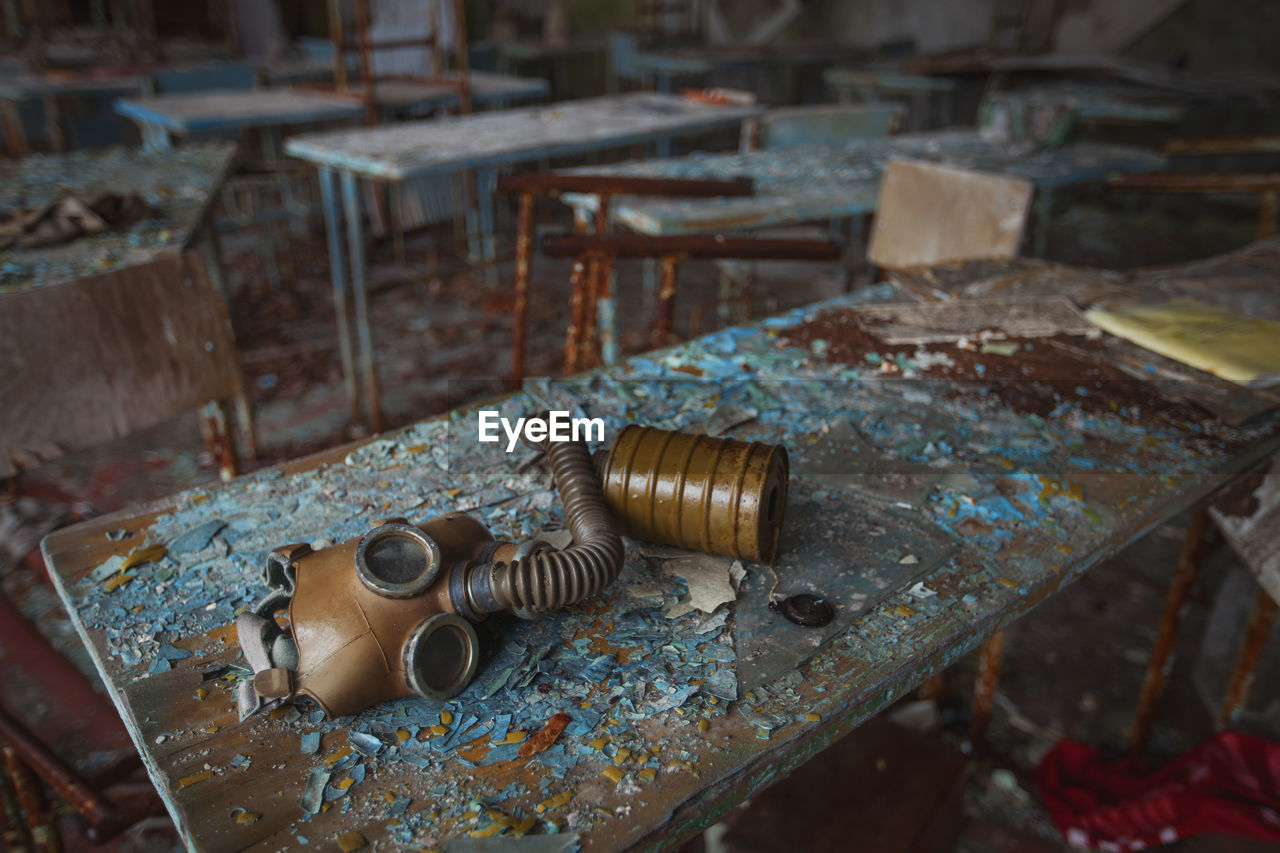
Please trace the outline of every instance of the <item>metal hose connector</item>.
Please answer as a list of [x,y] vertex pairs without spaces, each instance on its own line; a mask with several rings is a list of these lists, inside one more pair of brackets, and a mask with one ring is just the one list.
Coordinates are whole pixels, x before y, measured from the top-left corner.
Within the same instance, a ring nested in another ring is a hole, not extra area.
[[504,549],[497,549],[493,561],[471,573],[468,579],[470,604],[482,613],[508,610],[527,618],[541,615],[584,600],[606,588],[619,575],[624,557],[624,547],[615,522],[606,507],[600,484],[585,442],[547,442],[544,447],[574,543],[561,551],[527,544],[519,547],[509,559],[499,559]]

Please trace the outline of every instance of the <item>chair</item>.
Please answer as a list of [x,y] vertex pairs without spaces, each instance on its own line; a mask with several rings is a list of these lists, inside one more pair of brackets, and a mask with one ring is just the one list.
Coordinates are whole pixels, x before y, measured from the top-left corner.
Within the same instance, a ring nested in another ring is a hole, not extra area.
[[[804,145],[838,145],[852,140],[882,138],[895,132],[905,114],[904,106],[889,104],[850,105],[839,104],[774,109],[744,124],[741,143],[742,151],[783,149]],[[721,260],[716,263],[721,277],[718,303],[721,322],[727,321],[729,303],[753,305],[753,285],[756,280],[768,281],[779,294],[770,299],[769,311],[789,308],[838,294],[848,288],[852,275],[847,258],[840,262],[815,266],[813,262]],[[800,226],[768,229],[758,232],[759,236],[793,239],[838,239],[852,247],[863,230],[860,216],[857,220],[834,224],[838,227]]]
[[62,454],[111,440],[202,406],[206,436],[225,480],[238,474],[237,445],[227,404],[233,402],[252,451],[252,423],[225,301],[212,284],[198,255],[187,253],[70,282],[0,295],[0,400],[0,477],[8,477]]
[[962,260],[1011,258],[1017,255],[1029,213],[1034,188],[1029,181],[923,162],[891,160],[882,178],[867,258],[875,266],[887,270],[930,265]]
[[[224,480],[239,471],[238,446],[227,403],[234,403],[251,453],[254,433],[225,301],[208,276],[199,255],[191,252],[77,280],[0,296],[0,463],[0,477],[11,477],[59,455],[111,440],[203,405],[202,427]],[[132,804],[109,799],[101,792],[138,765],[136,759],[86,781],[13,718],[0,710],[0,806],[10,819],[6,828],[17,840],[41,841],[35,849],[57,849],[54,825],[45,804],[41,782],[63,796],[89,823],[91,838],[103,842],[160,807],[154,796]],[[21,650],[22,667],[65,703],[99,716],[115,712],[83,675],[48,643],[41,633],[0,594],[0,642],[9,650]]]

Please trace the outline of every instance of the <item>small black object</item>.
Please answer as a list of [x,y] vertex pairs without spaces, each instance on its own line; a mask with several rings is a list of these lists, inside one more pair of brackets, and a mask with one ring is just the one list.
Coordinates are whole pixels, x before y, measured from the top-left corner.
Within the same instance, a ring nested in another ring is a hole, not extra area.
[[771,602],[770,608],[781,612],[789,621],[805,627],[821,627],[830,623],[834,617],[835,611],[831,603],[823,597],[808,593],[801,593],[787,598],[779,604]]

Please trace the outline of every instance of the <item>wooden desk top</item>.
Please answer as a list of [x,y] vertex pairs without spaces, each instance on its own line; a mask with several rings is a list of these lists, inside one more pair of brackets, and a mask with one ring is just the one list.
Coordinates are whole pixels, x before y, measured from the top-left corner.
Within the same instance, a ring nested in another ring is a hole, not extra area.
[[482,165],[497,165],[645,141],[663,134],[688,133],[736,124],[760,111],[754,107],[708,106],[679,97],[648,92],[569,101],[551,105],[404,123],[375,128],[302,135],[287,140],[285,152],[319,166],[354,172],[366,177],[401,180],[433,172]]
[[156,216],[128,228],[38,249],[17,248],[0,251],[0,293],[63,281],[149,261],[164,251],[179,251],[190,242],[231,165],[237,149],[233,143],[209,143],[162,151],[118,148],[35,155],[19,160],[0,160],[0,212],[36,208],[53,200],[67,189],[83,192],[132,192],[140,194],[156,211]]
[[[474,686],[444,706],[416,699],[388,703],[347,718],[325,721],[310,703],[239,723],[230,686],[246,673],[232,626],[236,613],[266,593],[258,571],[268,550],[288,542],[344,541],[388,514],[422,520],[453,508],[472,512],[500,537],[520,539],[561,520],[557,500],[531,453],[477,444],[475,406],[380,437],[170,499],[145,512],[108,516],[56,533],[43,544],[52,575],[186,843],[196,849],[292,849],[356,831],[367,841],[439,848],[453,838],[558,833],[578,835],[585,849],[663,849],[712,822],[733,804],[773,781],[1136,538],[1185,509],[1280,445],[1280,421],[1268,415],[1235,429],[1182,406],[1168,407],[1134,384],[1120,398],[1085,377],[1057,382],[1055,403],[1021,379],[1009,386],[936,377],[937,357],[860,350],[849,325],[850,309],[904,299],[884,286],[554,382],[530,380],[524,392],[486,404],[510,416],[551,407],[605,418],[608,439],[628,421],[689,429],[731,424],[730,435],[785,442],[792,457],[793,491],[775,582],[786,593],[815,590],[837,602],[836,622],[816,631],[774,621],[764,603],[775,573],[749,563],[731,613],[666,615],[687,591],[672,551],[630,542],[623,575],[597,600],[534,622],[494,617],[481,626],[483,661]],[[528,759],[517,759],[518,741],[536,732],[557,712],[573,719],[554,747]],[[121,571],[124,557],[158,544],[167,555]],[[1099,277],[1123,294],[1123,285],[1102,273],[1076,270],[1077,287]],[[325,806],[310,815],[299,805],[308,788]],[[980,356],[996,372],[1001,355]]]
[[[810,146],[739,153],[694,153],[685,157],[643,160],[573,170],[591,173],[722,179],[745,176],[755,179],[756,194],[748,197],[699,199],[615,198],[611,204],[611,219],[644,234],[678,234],[767,227],[851,216],[875,211],[880,181],[886,162],[893,157],[923,160],[1030,180],[1040,189],[1095,181],[1112,172],[1139,172],[1163,168],[1167,160],[1154,152],[1132,147],[1094,143],[1076,143],[1045,151],[1027,151],[986,141],[974,131],[939,131],[851,141],[842,145]],[[597,197],[565,194],[565,202],[594,211]]]

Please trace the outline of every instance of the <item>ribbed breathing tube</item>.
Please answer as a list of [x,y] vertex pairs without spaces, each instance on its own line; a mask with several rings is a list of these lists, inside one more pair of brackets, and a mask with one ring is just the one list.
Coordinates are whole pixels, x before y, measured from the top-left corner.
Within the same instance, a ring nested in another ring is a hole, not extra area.
[[605,505],[604,496],[588,450],[584,442],[547,442],[544,447],[574,543],[560,551],[532,541],[515,547],[514,552],[503,559],[505,548],[499,547],[488,565],[477,566],[468,576],[468,597],[472,606],[481,612],[511,611],[523,617],[534,617],[577,603],[603,590],[619,575],[624,557],[624,547],[616,524]]

